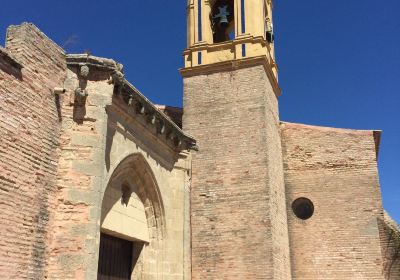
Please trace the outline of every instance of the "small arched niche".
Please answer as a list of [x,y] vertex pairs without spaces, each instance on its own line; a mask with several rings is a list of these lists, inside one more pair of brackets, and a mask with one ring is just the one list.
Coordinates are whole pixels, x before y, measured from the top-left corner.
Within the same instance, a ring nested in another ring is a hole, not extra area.
[[[116,279],[138,279],[158,270],[161,256],[164,219],[162,202],[157,183],[150,167],[147,162],[141,154],[134,154],[124,159],[113,172],[103,196],[101,216],[101,233],[99,251],[98,279],[112,279],[118,276]],[[144,253],[150,250],[153,254]]]
[[234,0],[217,0],[212,3],[210,16],[212,25],[213,39],[214,43],[218,43],[233,40],[235,35],[235,27],[234,4]]

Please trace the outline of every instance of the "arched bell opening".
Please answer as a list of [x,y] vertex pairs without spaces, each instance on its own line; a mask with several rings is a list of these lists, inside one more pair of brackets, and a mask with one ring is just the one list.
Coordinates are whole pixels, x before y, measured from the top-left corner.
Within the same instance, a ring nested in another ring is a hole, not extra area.
[[133,154],[124,159],[113,172],[103,196],[101,219],[101,233],[99,250],[98,279],[126,279],[153,279],[149,276],[159,269],[163,254],[162,250],[163,246],[162,242],[164,233],[164,211],[160,193],[154,176],[144,157],[140,154]]
[[213,35],[213,39],[214,43],[218,43],[233,40],[235,36],[235,27],[234,4],[234,0],[218,0],[213,3],[211,10],[211,15],[210,15],[212,26]]
[[274,42],[274,33],[272,20],[271,15],[270,7],[264,2],[264,23],[265,39],[268,43],[273,44]]

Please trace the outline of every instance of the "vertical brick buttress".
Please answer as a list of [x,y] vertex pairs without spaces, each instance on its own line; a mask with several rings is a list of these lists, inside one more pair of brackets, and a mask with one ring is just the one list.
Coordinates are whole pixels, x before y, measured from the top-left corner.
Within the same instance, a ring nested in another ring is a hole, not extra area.
[[44,279],[46,261],[46,239],[51,231],[49,224],[54,203],[55,183],[57,170],[60,123],[56,100],[52,93],[54,87],[62,87],[66,73],[65,52],[31,24],[23,24],[19,26],[11,26],[7,33],[6,51],[23,66],[22,70],[15,69],[0,57],[0,206],[0,269],[0,279]]
[[282,161],[281,142],[279,134],[278,102],[263,66],[255,66],[184,78],[184,108],[183,129],[198,140],[199,151],[193,154],[191,208],[192,244],[192,279],[201,280],[214,279],[290,279],[289,251]]

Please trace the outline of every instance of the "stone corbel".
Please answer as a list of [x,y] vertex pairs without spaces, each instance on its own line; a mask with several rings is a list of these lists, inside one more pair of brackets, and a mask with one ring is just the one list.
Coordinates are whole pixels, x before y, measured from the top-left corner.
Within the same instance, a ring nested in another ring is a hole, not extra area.
[[164,134],[165,132],[165,124],[162,122],[160,122],[159,125],[159,132],[160,134]]
[[79,87],[78,87],[74,90],[74,94],[73,99],[74,99],[74,103],[80,106],[84,106],[88,95],[87,89],[86,91],[88,77],[90,73],[90,69],[88,65],[84,64],[81,64],[79,70],[78,77],[79,83]]
[[175,148],[177,148],[181,147],[182,143],[182,141],[179,136],[178,136],[174,133],[171,131],[167,136],[167,141],[172,144]]
[[86,80],[87,80],[88,76],[89,76],[90,70],[88,66],[87,65],[83,65],[80,67],[80,71],[79,73],[80,77],[81,77]]
[[86,89],[81,89],[79,86],[76,90],[75,88],[74,94],[75,100],[77,104],[81,106],[85,104],[86,99],[88,95],[88,93]]
[[122,93],[122,90],[125,83],[125,77],[123,69],[123,65],[119,63],[117,63],[115,67],[115,69],[111,75],[109,82],[110,84],[114,84],[117,93],[120,94]]
[[146,113],[146,109],[144,105],[140,104],[139,103],[139,108],[138,112],[142,115],[144,115]]
[[163,120],[162,120],[156,115],[152,115],[149,120],[150,124],[154,126],[155,126],[157,134],[164,134],[166,130],[166,126]]

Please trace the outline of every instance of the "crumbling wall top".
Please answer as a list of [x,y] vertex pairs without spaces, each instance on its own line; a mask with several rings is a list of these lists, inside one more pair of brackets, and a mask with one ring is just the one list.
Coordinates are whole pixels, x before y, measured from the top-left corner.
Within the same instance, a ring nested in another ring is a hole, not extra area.
[[23,68],[23,66],[14,58],[12,56],[6,49],[1,46],[0,47],[0,59],[1,59],[9,65],[19,70]]

